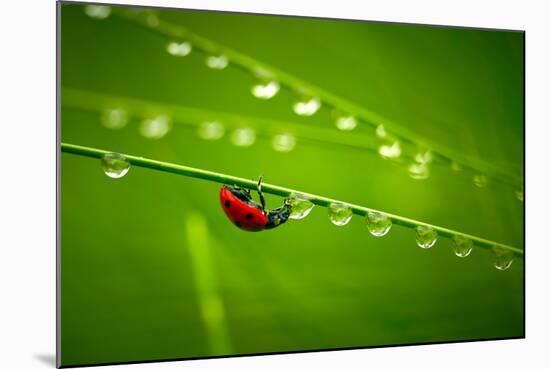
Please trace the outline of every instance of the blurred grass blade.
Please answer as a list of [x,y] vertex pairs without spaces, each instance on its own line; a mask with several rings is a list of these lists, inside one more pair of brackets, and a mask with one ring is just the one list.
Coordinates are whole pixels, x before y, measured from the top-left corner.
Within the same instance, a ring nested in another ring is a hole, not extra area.
[[[288,131],[301,140],[325,144],[337,145],[351,149],[356,149],[366,151],[378,155],[381,142],[379,138],[373,134],[367,134],[343,132],[334,129],[305,125],[293,122],[276,120],[203,109],[179,105],[164,104],[122,96],[111,95],[70,88],[64,88],[62,92],[62,102],[64,107],[86,111],[91,111],[99,114],[114,106],[120,106],[128,110],[141,119],[146,119],[150,117],[152,111],[169,115],[179,125],[195,128],[205,121],[219,121],[229,128],[235,129],[241,127],[243,120],[259,134],[269,137]],[[517,188],[518,184],[516,179],[493,172],[485,171],[485,173],[495,181]],[[417,144],[401,143],[402,150],[401,157],[414,160],[418,150]],[[447,168],[450,163],[440,158],[435,158],[434,163]],[[393,160],[393,164],[407,169],[410,163],[406,161],[399,161]],[[472,161],[468,157],[468,162]]]
[[206,221],[203,215],[197,212],[189,212],[186,216],[184,221],[187,240],[187,244],[191,259],[193,273],[202,317],[205,325],[211,355],[226,355],[232,353],[228,332],[223,301],[218,290],[213,257],[211,251],[211,245],[208,233],[209,231]]

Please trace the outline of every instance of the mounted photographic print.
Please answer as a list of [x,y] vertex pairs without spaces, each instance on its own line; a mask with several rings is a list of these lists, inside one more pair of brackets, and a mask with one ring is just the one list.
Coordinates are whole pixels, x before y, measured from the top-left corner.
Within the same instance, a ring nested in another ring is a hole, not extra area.
[[514,31],[193,10],[60,2],[58,8],[58,366],[77,366],[502,339],[524,338],[524,31]]

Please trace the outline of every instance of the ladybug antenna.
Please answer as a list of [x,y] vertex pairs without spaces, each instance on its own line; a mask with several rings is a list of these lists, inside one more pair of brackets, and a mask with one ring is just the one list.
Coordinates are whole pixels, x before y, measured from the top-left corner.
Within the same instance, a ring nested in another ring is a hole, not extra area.
[[257,187],[263,212],[266,213],[265,206],[265,200],[262,191],[262,185],[263,175],[260,175],[259,178],[257,185]]

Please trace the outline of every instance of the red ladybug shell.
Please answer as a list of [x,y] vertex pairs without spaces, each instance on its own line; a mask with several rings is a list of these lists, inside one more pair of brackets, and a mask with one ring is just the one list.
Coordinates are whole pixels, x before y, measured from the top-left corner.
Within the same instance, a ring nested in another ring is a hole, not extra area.
[[247,231],[261,231],[265,229],[268,219],[256,203],[251,199],[244,201],[231,192],[229,188],[223,185],[220,191],[220,200],[222,208],[229,219],[238,227]]

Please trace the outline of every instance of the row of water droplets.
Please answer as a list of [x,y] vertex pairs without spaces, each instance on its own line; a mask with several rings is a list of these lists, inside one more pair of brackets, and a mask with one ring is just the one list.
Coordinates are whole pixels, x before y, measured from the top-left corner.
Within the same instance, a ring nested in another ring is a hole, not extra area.
[[[169,116],[161,114],[142,120],[139,126],[139,131],[142,136],[151,139],[160,139],[170,132],[172,126],[172,122]],[[408,166],[408,173],[411,178],[419,180],[428,178],[430,174],[430,165],[434,159],[430,150],[420,150],[414,157],[413,163]],[[225,125],[220,120],[205,120],[197,125],[197,135],[202,139],[209,141],[221,140],[227,134]],[[123,107],[113,107],[103,111],[101,119],[102,124],[109,129],[118,130],[124,128],[130,120],[129,114]],[[240,147],[250,147],[256,142],[256,130],[250,127],[243,126],[234,129],[229,133],[230,142],[234,145]],[[289,152],[295,149],[297,142],[296,136],[289,132],[281,132],[272,136],[271,145],[275,151],[284,152]],[[379,149],[379,153],[383,158],[391,160],[399,158],[401,151],[400,144],[396,141],[391,145],[384,144]],[[472,179],[476,187],[483,188],[487,186],[490,178],[482,174],[475,174]],[[377,136],[383,140],[386,136],[386,130],[380,125],[376,131]],[[515,194],[518,200],[523,202],[523,189],[518,189]],[[461,171],[462,167],[454,162],[451,166],[452,171]],[[339,120],[349,123],[350,117],[340,115]]]
[[[431,150],[421,150],[414,155],[414,159],[407,165],[407,171],[410,178],[417,180],[424,180],[429,178],[431,165],[434,159]],[[383,125],[379,125],[376,130],[376,135],[381,139],[387,141],[379,147],[378,152],[381,157],[387,160],[398,160],[402,155],[402,151],[400,141],[395,139],[391,139],[387,133]],[[486,175],[482,173],[475,173],[471,178],[473,184],[478,188],[486,188],[490,183],[490,178]],[[460,172],[464,170],[463,166],[459,162],[451,161],[450,169],[455,172]],[[524,192],[522,187],[514,192],[517,200],[524,202]]]
[[[256,67],[253,72],[258,82],[252,86],[250,90],[251,94],[258,99],[267,100],[271,99],[279,93],[281,87],[278,81],[273,77],[272,73],[262,68]],[[307,92],[296,92],[299,97],[292,107],[294,112],[298,115],[303,116],[313,116],[321,107],[321,102],[319,98],[312,95]],[[175,57],[185,57],[191,54],[193,50],[193,44],[189,41],[178,41],[172,40],[166,44],[166,52]],[[230,65],[230,61],[227,55],[222,53],[214,55],[208,55],[205,59],[205,65],[209,68],[215,70],[224,70]],[[111,7],[102,5],[86,5],[85,12],[89,17],[97,19],[107,19],[111,14]],[[355,128],[357,123],[354,117],[348,116],[343,116],[336,119],[336,125],[339,129],[346,130],[351,130]],[[154,28],[159,25],[159,19],[154,13],[150,13],[147,19],[147,26]]]
[[[158,139],[163,137],[171,130],[172,124],[171,119],[164,114],[141,121],[139,131],[145,138]],[[224,137],[226,133],[225,125],[217,120],[208,120],[200,123],[197,128],[197,135],[204,140],[215,141]],[[104,126],[111,129],[120,129],[127,125],[129,118],[127,111],[120,107],[104,110],[102,121]],[[233,145],[240,147],[250,147],[256,142],[256,131],[250,127],[240,127],[233,130],[230,135],[230,140]],[[291,152],[296,146],[296,138],[292,133],[284,132],[272,136],[272,146],[275,151],[284,152]],[[270,80],[252,86],[251,93],[259,99],[270,99],[278,93],[280,86],[276,81]],[[193,48],[191,43],[187,41],[180,42],[172,41],[166,45],[166,51],[171,55],[177,57],[184,57],[190,54]],[[229,64],[229,60],[224,54],[210,55],[205,59],[205,65],[209,68],[216,70],[224,70]],[[98,19],[105,19],[111,15],[111,7],[102,5],[87,5],[84,10],[88,16]],[[150,14],[148,25],[154,28],[158,23],[158,19],[155,14]],[[297,115],[303,112],[298,105]],[[259,71],[259,76],[263,73]]]
[[[369,211],[365,217],[368,230],[373,236],[382,237],[386,235],[390,230],[392,226],[392,221],[389,216],[381,212],[373,211]],[[328,207],[329,220],[336,226],[344,226],[350,222],[353,214],[351,207],[346,204],[338,202],[333,202]],[[289,202],[291,205],[291,219],[303,219],[310,213],[315,205],[303,195],[292,193],[289,198]],[[429,225],[418,225],[416,228],[416,235],[415,240],[417,245],[423,249],[429,249],[433,247],[438,240],[438,231]],[[474,244],[472,240],[465,236],[457,234],[452,237],[454,254],[462,258],[469,256],[473,250]],[[498,270],[506,270],[513,264],[514,257],[512,252],[500,247],[494,247],[493,252],[495,256],[494,265]]]
[[[280,84],[269,71],[262,68],[255,68],[253,72],[258,82],[250,88],[251,94],[258,99],[267,100],[274,98],[280,91]],[[298,116],[312,116],[319,111],[322,106],[321,99],[305,91],[297,92],[298,98],[292,105],[292,109]],[[199,129],[199,137],[209,140],[215,140],[221,138],[224,132],[223,125],[215,120],[203,124]],[[177,57],[185,57],[191,54],[194,45],[189,41],[170,41],[166,46],[166,51],[171,55]],[[343,131],[352,131],[358,126],[358,119],[352,115],[336,112],[333,112],[336,127]],[[226,69],[229,65],[229,58],[223,54],[218,55],[208,55],[205,60],[205,65],[211,69],[220,70]],[[110,15],[111,11],[108,6],[96,5],[87,5],[86,14],[92,18],[105,19]],[[402,155],[398,140],[392,146],[382,145],[379,150],[380,155],[385,158],[396,158]],[[246,127],[235,135],[245,137],[242,141],[245,146],[254,142],[254,131]],[[386,132],[381,124],[376,131],[379,138],[386,138]],[[147,23],[153,27],[158,23],[154,14],[150,14],[152,20]],[[282,141],[289,140],[287,135]]]
[[[252,72],[257,82],[250,87],[250,93],[255,97],[261,100],[269,100],[273,98],[280,92],[281,86],[270,71],[260,67],[256,67]],[[319,111],[322,105],[319,98],[305,91],[296,92],[297,98],[292,107],[293,112],[300,116],[308,117],[313,115]],[[190,41],[176,42],[178,41],[170,41],[165,48],[170,55],[177,57],[187,57],[192,51],[193,47]],[[208,55],[205,60],[205,64],[209,69],[220,70],[226,69],[230,63],[229,58],[222,53],[217,55]],[[338,116],[335,120],[336,128],[346,131],[352,130],[357,126],[357,122],[355,118],[351,116]]]
[[[258,82],[251,87],[251,94],[259,99],[268,100],[276,96],[280,89],[280,83],[275,80],[270,72],[261,68],[256,68],[253,72]],[[434,159],[430,150],[419,150],[415,155],[413,160],[407,167],[409,177],[416,180],[424,180],[430,177],[430,165]],[[378,153],[382,158],[392,160],[400,158],[402,153],[400,141],[391,137],[386,131],[385,126],[381,124],[376,127],[376,136],[383,141],[378,148]],[[322,106],[321,99],[306,92],[296,92],[299,97],[292,107],[297,115],[309,117],[319,111]],[[358,119],[353,115],[332,111],[336,128],[343,131],[353,131],[358,125]],[[190,42],[186,41],[181,43],[170,42],[167,47],[168,52],[175,56],[188,56],[193,48]],[[224,54],[206,57],[206,65],[212,69],[224,69],[229,65],[229,60]],[[474,185],[479,188],[486,187],[489,183],[489,179],[485,174],[477,173],[472,178]],[[456,162],[451,162],[451,170],[458,172],[463,170],[462,165]],[[523,189],[515,191],[518,200],[523,201]]]
[[[280,90],[281,86],[270,71],[257,67],[252,72],[257,81],[250,89],[251,94],[255,97],[262,100],[269,100],[276,96]],[[427,180],[430,176],[430,168],[434,157],[429,150],[421,149],[414,155],[414,159],[407,166],[407,172],[410,178],[417,180]],[[383,124],[376,126],[376,135],[381,141],[377,152],[383,159],[396,160],[402,156],[401,142],[387,133]],[[292,106],[293,111],[298,115],[308,117],[313,115],[321,109],[322,103],[320,98],[304,90],[305,91],[296,91],[297,99]],[[199,137],[208,140],[217,140],[223,137],[225,129],[222,123],[218,121],[209,121],[202,123],[198,130]],[[256,136],[254,129],[247,127],[235,129],[231,136],[231,142],[237,146],[246,147],[254,144]],[[296,145],[296,137],[290,133],[284,133],[273,136],[272,145],[276,151],[286,152],[292,151]],[[358,119],[350,114],[333,111],[335,126],[341,131],[353,131],[358,125]],[[193,46],[190,41],[179,41],[172,40],[166,46],[166,52],[175,57],[185,57],[192,53]],[[148,130],[145,126],[141,131],[144,136],[152,138],[160,138],[168,132],[169,124],[153,120],[149,125],[152,127]],[[222,70],[227,68],[230,63],[229,57],[222,53],[214,55],[208,55],[205,60],[205,65],[209,68],[215,70]],[[111,13],[110,6],[98,5],[87,5],[84,10],[88,16],[98,19],[106,19]],[[473,184],[479,188],[485,188],[489,183],[489,177],[482,173],[475,173],[472,178]],[[156,14],[150,13],[147,18],[146,25],[152,28],[156,28],[160,22]],[[463,170],[462,165],[453,161],[451,165],[451,169],[458,172]],[[516,198],[520,201],[524,199],[523,188],[515,191]]]
[[[139,131],[142,136],[151,139],[160,139],[170,132],[172,126],[172,122],[169,116],[160,114],[143,120],[139,126]],[[214,141],[222,139],[227,134],[225,125],[220,120],[206,120],[197,125],[197,135],[202,139],[209,141]],[[103,111],[101,119],[102,124],[109,129],[118,130],[123,128],[129,123],[129,114],[123,107],[114,107]],[[425,179],[429,177],[429,166],[433,159],[432,154],[428,149],[417,153],[414,158],[414,162],[408,167],[409,176],[414,179]],[[230,134],[230,142],[239,147],[250,147],[256,142],[256,132],[253,128],[244,126],[233,129]],[[287,132],[282,132],[272,136],[271,143],[273,150],[281,152],[290,152],[296,147],[297,139],[294,134]],[[379,152],[384,159],[394,159],[399,157],[401,150],[397,142],[390,146],[382,145]],[[480,188],[487,187],[489,180],[487,176],[480,174],[473,176],[473,183]],[[515,191],[518,200],[523,201],[523,189]],[[385,135],[383,127],[379,127],[377,133],[382,139]],[[458,164],[453,163],[451,167],[454,171],[463,170]]]
[[[279,81],[275,80],[270,72],[261,68],[256,68],[253,72],[258,82],[251,87],[251,94],[259,99],[268,100],[276,96],[280,89]],[[396,160],[402,156],[402,148],[399,140],[388,134],[383,124],[376,126],[375,134],[382,141],[378,148],[378,153],[383,159]],[[430,150],[420,149],[414,156],[414,160],[407,165],[407,171],[410,178],[417,180],[424,180],[430,178],[430,167],[433,160],[433,156]],[[307,92],[296,92],[298,98],[291,107],[296,115],[308,117],[312,116],[321,109],[322,103],[320,98],[311,94]],[[336,128],[342,131],[352,131],[358,126],[359,120],[352,115],[333,110],[332,114]],[[170,54],[177,56],[187,56],[191,51],[192,47],[189,42],[178,43],[170,42],[167,48]],[[206,65],[213,69],[225,69],[230,63],[225,55],[207,56]],[[489,183],[489,177],[482,173],[477,173],[472,176],[472,183],[479,188],[485,188]],[[287,135],[280,138],[293,143],[289,145],[282,145],[282,147],[294,147],[295,139],[292,135]],[[463,166],[454,160],[451,164],[451,169],[456,172],[463,171]],[[518,189],[515,196],[519,201],[523,201],[523,189]],[[185,53],[172,53],[170,49],[185,48]],[[200,137],[207,139],[216,139],[217,135],[210,135],[204,134]],[[280,150],[289,152],[292,148]],[[220,122],[210,122],[216,125]]]
[[[150,139],[160,139],[167,135],[171,130],[172,126],[172,119],[168,116],[163,114],[143,119],[139,126],[139,133],[144,137]],[[104,110],[101,117],[102,124],[107,128],[117,130],[124,128],[129,123],[130,119],[129,113],[123,107],[112,107]],[[224,124],[217,120],[206,120],[197,125],[197,135],[202,139],[209,141],[214,141],[222,139],[226,134],[226,129]],[[252,127],[237,127],[231,131],[229,137],[232,144],[239,147],[251,147],[256,141],[256,132]],[[295,135],[289,132],[280,132],[272,136],[271,141],[271,145],[274,150],[280,152],[289,152],[295,149],[297,142]]]
[[[276,96],[280,89],[280,85],[270,72],[261,68],[256,68],[253,72],[258,82],[251,87],[251,94],[259,99],[268,100]],[[430,165],[433,160],[432,153],[428,150],[419,150],[415,155],[413,161],[406,167],[409,177],[416,180],[424,180],[430,177]],[[378,148],[379,155],[385,159],[395,160],[401,157],[402,151],[399,140],[392,138],[386,131],[385,126],[381,124],[376,127],[376,136],[383,141]],[[321,99],[311,94],[307,92],[295,92],[299,97],[292,107],[297,115],[309,117],[319,111],[322,106]],[[358,120],[355,116],[339,112],[335,110],[332,114],[337,128],[343,131],[353,131],[358,125]],[[176,56],[186,56],[190,54],[192,49],[191,43],[187,41],[179,43],[173,41],[168,44],[167,49],[170,54]],[[206,65],[213,69],[224,69],[229,65],[229,60],[224,54],[213,56],[207,56]],[[480,188],[486,187],[490,180],[485,174],[477,173],[472,178],[474,185]],[[294,147],[295,139],[291,134],[277,138],[292,144],[288,145],[281,145],[283,151],[289,151]],[[451,169],[457,172],[462,171],[462,165],[456,162],[452,162]],[[519,201],[523,201],[523,189],[516,190],[516,197]]]
[[[258,82],[251,87],[252,96],[264,100],[268,100],[276,96],[280,89],[280,85],[270,72],[261,68],[256,68],[253,72]],[[382,142],[378,148],[378,153],[383,159],[395,160],[402,156],[401,142],[388,134],[383,124],[376,126],[375,134]],[[420,150],[414,155],[414,159],[407,167],[409,177],[416,180],[424,180],[430,177],[430,165],[434,159],[430,150]],[[312,116],[322,108],[321,98],[306,92],[295,92],[300,97],[292,104],[292,109],[297,115],[307,117]],[[334,110],[332,114],[336,128],[342,131],[352,131],[358,126],[359,121],[355,116]],[[186,56],[193,50],[190,42],[186,41],[182,43],[170,42],[167,47],[169,54],[177,56]],[[213,69],[225,69],[230,62],[224,54],[215,56],[207,56],[206,65]],[[482,188],[488,185],[489,179],[485,174],[477,173],[471,178],[476,187]],[[463,171],[462,165],[453,161],[450,168],[456,172]],[[523,202],[523,190],[516,190],[516,198]],[[203,138],[209,139],[207,135],[203,135]],[[183,48],[184,52],[176,52]],[[215,139],[215,135],[211,137]]]
[[[110,178],[117,179],[124,177],[128,172],[131,166],[130,162],[124,155],[117,153],[106,153],[101,157],[101,162],[104,173]],[[385,236],[390,230],[392,226],[392,220],[387,214],[375,211],[368,211],[366,218],[367,228],[372,235],[378,237]],[[306,217],[312,211],[314,204],[309,198],[302,194],[292,193],[285,202],[290,205],[291,210],[290,219],[300,220]],[[351,221],[353,214],[352,208],[347,204],[339,202],[331,202],[328,207],[328,213],[330,221],[337,226],[344,226]],[[433,247],[438,239],[438,231],[429,225],[418,225],[416,228],[416,244],[423,249],[429,249]],[[463,235],[455,234],[452,239],[454,253],[459,257],[463,258],[470,255],[474,245],[471,239]],[[500,270],[505,270],[509,268],[513,261],[513,252],[496,246],[493,250],[495,254],[494,266]]]

